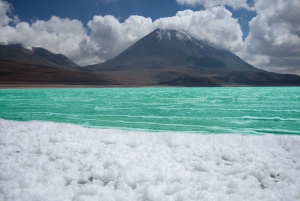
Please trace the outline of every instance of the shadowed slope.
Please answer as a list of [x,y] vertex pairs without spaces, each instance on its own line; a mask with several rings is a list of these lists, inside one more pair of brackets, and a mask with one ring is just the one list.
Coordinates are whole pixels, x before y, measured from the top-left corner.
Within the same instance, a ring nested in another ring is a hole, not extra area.
[[16,85],[25,84],[57,84],[80,85],[103,85],[112,84],[112,82],[104,76],[94,73],[79,71],[77,65],[65,56],[60,54],[55,54],[43,48],[34,48],[28,49],[24,48],[20,45],[0,45],[0,84],[18,84]]
[[14,45],[0,45],[0,60],[12,61],[17,62],[31,64],[35,64],[52,67],[66,69],[73,69],[79,66],[76,64],[65,56],[61,54],[55,54],[45,49],[38,47],[33,47],[29,49],[27,49],[18,44]]

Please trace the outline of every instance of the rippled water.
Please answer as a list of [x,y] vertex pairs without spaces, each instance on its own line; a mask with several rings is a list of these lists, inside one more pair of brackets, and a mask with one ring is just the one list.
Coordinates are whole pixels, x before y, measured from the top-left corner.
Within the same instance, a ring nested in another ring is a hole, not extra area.
[[264,88],[230,87],[228,88],[104,88],[82,89],[20,89],[0,90],[0,118],[20,121],[37,120],[72,123],[92,127],[131,129],[140,129],[154,131],[168,131],[191,132],[210,134],[232,133],[245,134],[293,134],[300,135],[300,87],[276,87]]

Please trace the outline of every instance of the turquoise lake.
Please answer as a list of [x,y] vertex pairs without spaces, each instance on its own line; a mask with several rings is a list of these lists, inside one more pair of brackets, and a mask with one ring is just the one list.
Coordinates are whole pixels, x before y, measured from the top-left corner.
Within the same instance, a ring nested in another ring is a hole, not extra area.
[[69,123],[82,125],[87,127],[108,128],[113,128],[131,130],[164,131],[170,131],[206,134],[287,134],[300,135],[300,87],[226,87],[222,88],[90,88],[58,89],[0,89],[0,118],[10,120],[25,121],[36,120]]

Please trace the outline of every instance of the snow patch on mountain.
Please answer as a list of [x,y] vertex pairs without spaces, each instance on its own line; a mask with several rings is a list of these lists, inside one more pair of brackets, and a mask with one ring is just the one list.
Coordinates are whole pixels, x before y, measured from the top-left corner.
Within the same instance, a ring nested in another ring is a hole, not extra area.
[[160,40],[160,41],[164,39],[167,40],[177,39],[182,40],[192,40],[193,38],[189,33],[181,29],[172,30],[166,29],[158,29],[154,32],[153,33],[153,37],[154,37]]

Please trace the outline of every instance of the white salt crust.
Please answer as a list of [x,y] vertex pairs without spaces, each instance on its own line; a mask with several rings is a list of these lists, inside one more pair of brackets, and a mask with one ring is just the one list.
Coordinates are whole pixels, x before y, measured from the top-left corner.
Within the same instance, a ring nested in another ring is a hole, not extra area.
[[30,122],[9,121],[0,119],[0,200],[11,201],[49,201],[63,201],[71,200],[78,201],[97,200],[114,201],[145,200],[149,201],[214,200],[249,200],[287,201],[300,200],[300,136],[285,136],[267,135],[261,136],[225,135],[204,135],[177,133],[166,133],[134,132],[109,129],[92,129],[74,125],[34,121]]

